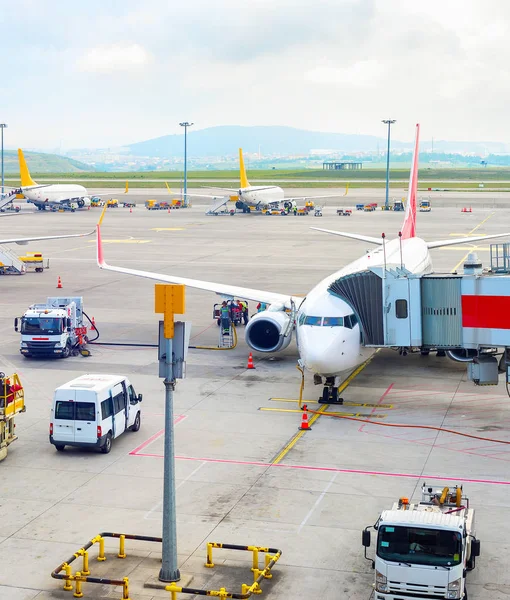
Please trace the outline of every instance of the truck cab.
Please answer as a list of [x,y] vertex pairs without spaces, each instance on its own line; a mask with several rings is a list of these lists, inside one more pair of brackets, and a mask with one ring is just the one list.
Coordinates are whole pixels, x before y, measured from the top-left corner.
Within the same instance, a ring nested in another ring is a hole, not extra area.
[[431,210],[431,204],[429,200],[422,200],[419,205],[419,211],[422,212],[430,212]]
[[[467,598],[466,583],[466,572],[474,568],[476,557],[480,552],[480,542],[475,538],[474,519],[474,510],[469,507],[469,499],[463,496],[461,487],[456,486],[451,490],[446,487],[442,489],[424,484],[422,491],[422,500],[418,503],[410,503],[407,498],[402,498],[389,510],[383,511],[373,527],[377,534],[375,558],[372,562],[375,572],[375,600],[411,600],[417,598],[431,598],[458,599]],[[366,550],[370,545],[370,527],[363,531],[362,542]]]

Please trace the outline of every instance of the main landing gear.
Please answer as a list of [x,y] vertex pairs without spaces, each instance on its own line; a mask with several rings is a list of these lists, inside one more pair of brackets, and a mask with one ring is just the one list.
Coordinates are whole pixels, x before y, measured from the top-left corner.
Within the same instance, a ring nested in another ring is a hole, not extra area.
[[[339,393],[338,388],[340,383],[336,377],[325,377],[323,392],[318,401],[320,405],[321,404],[337,404],[342,405],[344,401],[342,397],[339,397]],[[323,381],[323,377],[319,375],[315,374],[314,377],[314,383],[319,386]]]

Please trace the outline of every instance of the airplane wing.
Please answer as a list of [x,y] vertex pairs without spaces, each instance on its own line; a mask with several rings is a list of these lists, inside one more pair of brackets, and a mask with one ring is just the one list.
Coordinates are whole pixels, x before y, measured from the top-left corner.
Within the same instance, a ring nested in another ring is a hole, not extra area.
[[308,200],[325,198],[329,198],[333,197],[337,198],[346,194],[334,194],[332,195],[322,195],[306,196],[288,197],[284,197],[284,201],[301,200]]
[[510,233],[502,233],[498,234],[492,234],[481,236],[468,237],[456,238],[445,240],[426,242],[429,249],[438,248],[446,246],[454,245],[459,244],[469,244],[475,242],[491,239],[505,237],[510,237]]
[[51,236],[41,236],[25,238],[20,238],[0,239],[0,244],[5,244],[14,243],[22,245],[26,244],[31,241],[35,241],[48,240],[70,238],[83,237],[91,235],[94,233],[94,230],[86,233],[76,234],[63,235]]
[[171,188],[169,187],[167,182],[165,182],[165,184],[167,188],[169,194],[173,194],[174,193],[178,195],[196,197],[202,198],[219,199],[225,196],[221,196],[207,195],[202,194],[178,192],[172,192]]
[[[222,296],[233,298],[234,297],[253,301],[264,302],[270,304],[281,304],[286,308],[292,308],[292,297],[288,295],[235,286],[226,284],[215,283],[146,271],[144,271],[108,265],[105,261],[102,246],[100,226],[105,213],[104,210],[97,227],[97,261],[99,268],[120,273],[151,279],[160,282],[175,284],[182,284],[194,288],[212,292]],[[296,298],[297,301],[301,302],[303,298]]]
[[376,238],[359,234],[354,233],[342,232],[331,230],[313,227],[311,229],[323,232],[329,234],[358,240],[377,245],[382,245],[382,238]]

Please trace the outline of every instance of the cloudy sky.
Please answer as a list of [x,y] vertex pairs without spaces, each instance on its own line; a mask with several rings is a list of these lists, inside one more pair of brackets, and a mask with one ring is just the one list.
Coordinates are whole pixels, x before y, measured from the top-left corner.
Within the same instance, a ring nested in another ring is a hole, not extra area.
[[404,141],[412,140],[414,123],[421,122],[423,138],[510,142],[510,2],[506,0],[202,0],[89,0],[80,3],[67,0],[1,0],[0,21],[1,34],[0,122],[7,122],[6,147],[24,146],[41,148],[112,147],[179,131],[179,120],[195,121],[195,129],[218,125],[285,125],[321,131],[386,135],[380,119],[397,118],[393,136]]

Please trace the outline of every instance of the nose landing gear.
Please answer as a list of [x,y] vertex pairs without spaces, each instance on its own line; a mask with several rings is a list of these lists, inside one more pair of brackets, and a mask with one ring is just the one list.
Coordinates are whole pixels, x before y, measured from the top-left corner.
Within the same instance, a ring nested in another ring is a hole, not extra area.
[[323,389],[323,393],[318,400],[319,404],[337,404],[342,405],[344,401],[342,397],[339,397],[338,386],[337,382],[335,377],[325,377],[325,385]]

